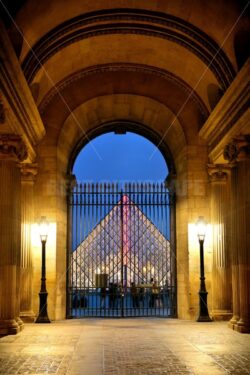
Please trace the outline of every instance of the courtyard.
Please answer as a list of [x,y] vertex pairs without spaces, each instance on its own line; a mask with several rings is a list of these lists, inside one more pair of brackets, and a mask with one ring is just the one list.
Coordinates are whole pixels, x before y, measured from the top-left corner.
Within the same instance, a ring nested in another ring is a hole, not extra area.
[[27,324],[22,332],[16,335],[5,336],[0,338],[0,374],[53,374],[82,375],[133,375],[193,374],[197,375],[250,374],[250,335],[244,335],[227,328],[227,322],[200,323],[175,319],[147,318],[138,318],[136,319],[90,319],[59,321],[48,324]]

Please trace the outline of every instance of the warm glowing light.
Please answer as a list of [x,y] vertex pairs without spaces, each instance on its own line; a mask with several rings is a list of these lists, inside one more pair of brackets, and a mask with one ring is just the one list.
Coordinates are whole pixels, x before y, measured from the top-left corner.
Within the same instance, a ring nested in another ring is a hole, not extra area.
[[[49,279],[51,275],[56,275],[56,259],[57,237],[57,226],[55,222],[50,221],[49,223],[47,239],[46,244],[46,260],[47,278]],[[34,271],[40,274],[41,262],[41,242],[40,235],[39,226],[38,222],[31,224],[31,244],[33,259]]]
[[46,242],[47,240],[49,228],[49,223],[46,218],[45,216],[41,216],[41,217],[38,224],[39,228],[39,230],[40,238],[42,242],[44,241]]
[[[191,253],[196,254],[198,249],[199,249],[199,241],[197,241],[197,227],[195,222],[188,224],[188,235],[189,251],[191,255]],[[206,253],[208,253],[212,251],[212,241],[213,225],[209,224],[207,224],[206,230],[206,234],[205,239],[206,245],[205,249]]]
[[206,233],[206,229],[207,225],[206,221],[205,221],[203,216],[200,216],[197,221],[196,223],[196,227],[198,238],[200,241],[204,241]]
[[[35,249],[39,249],[40,252],[41,241],[40,243],[40,227],[38,221],[37,223],[33,223],[31,226],[31,244],[34,250]],[[56,246],[56,223],[52,222],[50,222],[48,227],[47,238],[47,246],[46,246],[48,249],[48,246],[52,248],[51,249]]]

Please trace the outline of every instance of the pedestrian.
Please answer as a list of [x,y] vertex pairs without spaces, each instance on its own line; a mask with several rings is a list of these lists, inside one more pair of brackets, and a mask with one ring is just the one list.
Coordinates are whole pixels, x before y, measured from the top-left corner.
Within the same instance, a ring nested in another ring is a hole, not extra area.
[[101,287],[100,296],[101,294],[101,308],[104,309],[106,308],[106,296],[107,292],[106,287]]
[[143,309],[144,306],[144,296],[145,292],[144,283],[142,282],[139,289],[139,302],[141,305]]
[[115,283],[113,285],[113,308],[116,308],[114,309],[118,308],[118,285],[119,284]]
[[153,308],[156,307],[156,302],[158,298],[158,294],[159,290],[158,291],[157,283],[155,282],[153,278],[151,278],[151,293],[150,298],[149,307]]
[[114,285],[111,281],[109,284],[109,308],[113,309],[114,307],[115,296],[114,295]]
[[131,288],[132,304],[133,308],[139,308],[139,302],[138,289],[133,281],[131,284]]

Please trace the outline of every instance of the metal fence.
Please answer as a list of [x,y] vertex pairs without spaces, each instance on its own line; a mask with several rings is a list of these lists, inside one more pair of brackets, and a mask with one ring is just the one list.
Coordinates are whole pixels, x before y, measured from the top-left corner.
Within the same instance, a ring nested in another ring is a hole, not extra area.
[[174,196],[165,188],[164,184],[125,184],[122,188],[116,184],[107,184],[80,184],[75,187],[69,197],[69,238],[68,261],[67,290],[67,317],[115,317],[138,316],[153,316],[172,317],[176,316],[176,300],[175,211]]

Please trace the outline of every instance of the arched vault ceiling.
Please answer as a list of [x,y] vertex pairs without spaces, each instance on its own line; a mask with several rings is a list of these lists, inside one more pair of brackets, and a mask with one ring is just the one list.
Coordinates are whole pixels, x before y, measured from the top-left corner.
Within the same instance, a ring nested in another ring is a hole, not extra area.
[[82,40],[75,44],[71,44],[58,52],[49,59],[44,65],[43,69],[39,70],[34,78],[33,83],[39,84],[39,96],[37,102],[38,105],[52,87],[73,73],[90,66],[94,66],[103,64],[120,63],[142,64],[165,70],[180,78],[188,84],[201,97],[205,104],[209,107],[208,98],[208,86],[212,84],[218,86],[217,80],[213,73],[198,57],[179,45],[169,41],[146,36],[136,35],[105,35]]
[[213,39],[219,46],[223,46],[223,49],[231,61],[235,66],[235,59],[233,45],[234,31],[233,27],[245,5],[244,1],[226,0],[212,0],[205,2],[202,0],[172,0],[168,1],[164,0],[106,0],[97,0],[93,1],[85,0],[45,0],[37,2],[32,0],[28,0],[22,8],[16,18],[16,22],[23,32],[28,44],[24,43],[22,54],[22,61],[27,54],[31,46],[34,47],[37,42],[47,34],[62,24],[69,24],[70,19],[74,20],[75,24],[89,13],[97,16],[97,18],[109,13],[115,22],[120,19],[116,15],[118,10],[128,14],[130,23],[134,20],[140,21],[141,14],[141,22],[161,25],[163,27],[167,25],[172,28],[174,23],[170,24],[169,20],[177,19],[177,26],[173,28],[183,31],[183,25],[191,25],[190,29],[183,33],[191,35],[195,28],[200,29],[201,33],[206,34],[208,38]]
[[153,99],[167,107],[175,115],[182,126],[188,143],[197,142],[197,135],[199,130],[205,121],[208,115],[206,108],[198,96],[192,92],[191,88],[175,77],[161,70],[157,71],[146,66],[128,64],[114,65],[111,64],[83,70],[74,74],[64,81],[57,87],[52,89],[50,93],[41,104],[39,109],[49,137],[52,144],[56,144],[62,125],[71,112],[83,103],[91,99],[107,95],[120,94],[124,94],[142,96]]
[[[31,82],[36,73],[47,60],[57,52],[62,50],[72,44],[74,45],[81,40],[102,35],[128,35],[132,34],[149,36],[166,40],[181,46],[195,55],[205,63],[216,77],[222,89],[226,89],[229,85],[234,75],[233,69],[229,60],[223,51],[216,43],[199,29],[181,19],[165,14],[132,9],[112,9],[99,12],[84,14],[68,21],[52,30],[38,41],[33,47],[33,52],[30,51],[23,63],[23,68],[28,82]],[[123,46],[127,41],[122,39]]]

